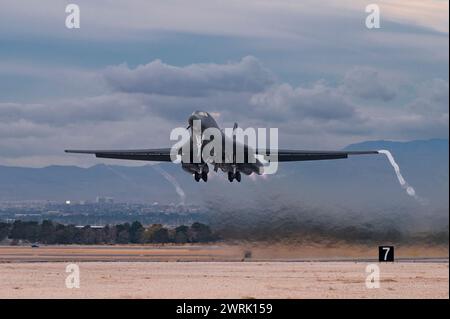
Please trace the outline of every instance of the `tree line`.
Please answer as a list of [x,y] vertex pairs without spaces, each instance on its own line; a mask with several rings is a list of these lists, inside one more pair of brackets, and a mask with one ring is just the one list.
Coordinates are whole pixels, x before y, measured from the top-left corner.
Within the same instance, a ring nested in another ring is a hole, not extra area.
[[57,223],[49,220],[45,220],[41,223],[34,221],[23,221],[17,220],[12,223],[6,223],[0,222],[0,240],[11,239],[13,244],[19,241],[36,242],[44,244],[133,244],[156,243],[189,243],[210,242],[218,240],[218,236],[213,233],[208,225],[196,222],[189,226],[182,225],[175,228],[167,228],[160,224],[153,224],[145,228],[140,222],[136,221],[128,223],[113,225],[109,225],[99,228],[89,226],[79,227]]

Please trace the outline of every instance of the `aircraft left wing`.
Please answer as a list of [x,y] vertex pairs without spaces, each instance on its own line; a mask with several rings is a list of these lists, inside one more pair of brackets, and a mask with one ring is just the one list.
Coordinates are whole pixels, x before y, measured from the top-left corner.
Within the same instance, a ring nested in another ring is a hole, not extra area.
[[90,154],[94,154],[96,157],[101,158],[119,159],[132,160],[156,161],[163,162],[171,162],[170,151],[172,150],[169,148],[162,148],[160,149],[147,149],[125,150],[65,150],[66,153]]
[[[277,151],[278,158],[278,162],[299,161],[327,160],[348,158],[348,156],[356,155],[360,155],[379,154],[379,151],[319,151],[297,150],[283,150],[281,149]],[[276,153],[269,150],[268,155]],[[270,157],[266,155],[265,158],[270,161]],[[263,150],[260,154],[264,154]]]

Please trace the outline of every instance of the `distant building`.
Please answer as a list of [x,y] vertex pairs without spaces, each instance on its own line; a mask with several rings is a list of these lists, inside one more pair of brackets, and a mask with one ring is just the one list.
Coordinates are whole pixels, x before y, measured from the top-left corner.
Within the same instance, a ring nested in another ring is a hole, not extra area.
[[[95,229],[102,229],[106,226],[100,225],[89,225],[90,228]],[[79,228],[81,228],[79,229],[86,227],[86,225],[77,225],[74,227]]]
[[61,212],[57,210],[53,210],[45,212],[45,214],[50,215],[57,215],[61,214]]
[[97,196],[96,199],[96,203],[99,204],[112,204],[114,203],[114,199],[113,197],[109,197]]

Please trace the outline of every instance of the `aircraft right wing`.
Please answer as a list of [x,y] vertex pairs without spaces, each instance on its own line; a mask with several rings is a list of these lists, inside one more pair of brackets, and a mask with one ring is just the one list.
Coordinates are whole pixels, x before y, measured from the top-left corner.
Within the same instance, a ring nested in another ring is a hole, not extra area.
[[[360,155],[379,154],[379,151],[319,151],[297,150],[283,150],[281,149],[277,151],[278,158],[278,162],[299,161],[327,160],[348,158],[348,156],[356,155]],[[269,151],[265,156],[266,160],[270,160],[270,156],[266,156],[277,152]],[[260,154],[264,154],[263,150]]]
[[90,154],[94,154],[96,157],[101,158],[119,159],[130,160],[156,161],[163,162],[171,162],[170,151],[172,150],[169,148],[162,148],[160,149],[148,149],[126,150],[65,150],[66,153]]

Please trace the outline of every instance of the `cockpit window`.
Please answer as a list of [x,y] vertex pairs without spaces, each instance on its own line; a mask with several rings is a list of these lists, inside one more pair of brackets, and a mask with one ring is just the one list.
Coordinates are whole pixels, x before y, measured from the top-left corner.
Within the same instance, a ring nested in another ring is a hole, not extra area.
[[208,117],[208,113],[206,112],[201,111],[197,111],[193,113],[193,115],[195,114],[199,116],[206,117]]

